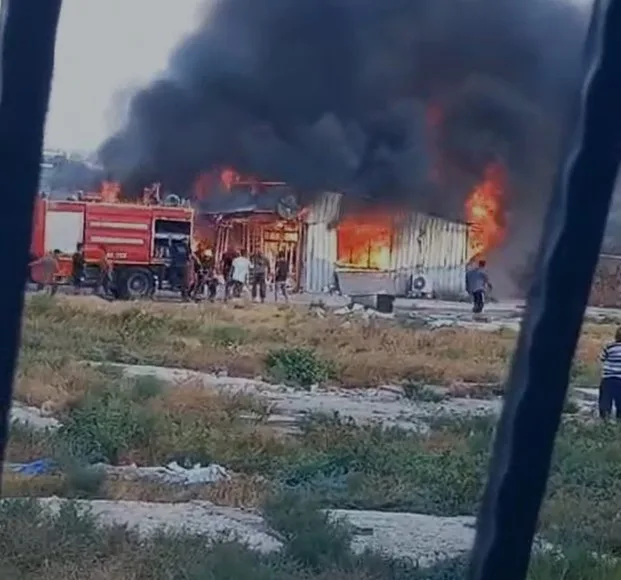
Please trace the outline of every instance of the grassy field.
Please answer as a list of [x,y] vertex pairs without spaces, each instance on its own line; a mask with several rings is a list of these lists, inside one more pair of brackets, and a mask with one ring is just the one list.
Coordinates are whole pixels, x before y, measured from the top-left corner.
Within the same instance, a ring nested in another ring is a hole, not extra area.
[[[306,308],[265,305],[203,305],[107,303],[90,297],[80,299],[59,297],[57,303],[38,296],[28,302],[24,323],[22,373],[42,372],[46,378],[69,359],[161,365],[209,371],[225,369],[234,376],[288,378],[310,382],[330,380],[344,386],[365,386],[394,381],[411,380],[442,384],[461,382],[495,382],[503,379],[517,338],[512,331],[484,332],[462,329],[414,330],[390,321],[375,321],[371,324],[356,320],[346,323],[337,316],[315,317]],[[585,327],[576,362],[574,380],[589,384],[597,381],[598,358],[602,345],[614,335],[614,325],[590,325]]]
[[[453,580],[463,577],[465,561],[448,562],[435,570],[419,570],[413,563],[388,561],[373,555],[354,556],[348,547],[348,529],[328,523],[316,508],[376,509],[450,516],[475,514],[484,483],[494,427],[492,418],[436,418],[427,433],[359,426],[344,418],[319,416],[308,418],[297,435],[285,434],[267,422],[270,409],[255,396],[217,394],[192,383],[179,390],[152,378],[126,379],[114,367],[86,367],[79,362],[85,359],[158,364],[208,370],[227,369],[230,374],[284,378],[303,386],[321,379],[348,386],[407,380],[453,384],[465,380],[493,382],[502,378],[516,338],[511,332],[483,333],[460,329],[412,330],[387,321],[370,326],[356,322],[345,326],[339,318],[317,318],[304,309],[283,307],[107,304],[87,298],[75,300],[61,298],[57,303],[39,299],[28,301],[16,398],[28,404],[45,407],[63,423],[56,433],[43,433],[14,425],[7,455],[12,462],[52,456],[60,466],[57,473],[35,479],[7,472],[4,477],[4,496],[50,496],[167,501],[209,500],[217,504],[262,508],[287,547],[279,556],[261,557],[236,544],[217,545],[207,550],[198,538],[162,535],[145,543],[123,529],[99,528],[91,519],[68,508],[59,515],[48,514],[30,502],[0,506],[0,575],[20,580],[63,578],[110,580],[228,580],[250,578],[282,580]],[[539,532],[567,553],[565,559],[543,554],[533,560],[531,580],[616,580],[621,578],[621,564],[613,559],[593,559],[595,552],[621,556],[620,427],[567,419],[560,432]],[[220,463],[235,473],[231,481],[189,488],[108,478],[89,465],[102,461],[114,464],[160,465],[174,459],[182,463]],[[584,331],[573,378],[577,382],[595,382],[599,349],[615,330],[611,325],[588,325]]]

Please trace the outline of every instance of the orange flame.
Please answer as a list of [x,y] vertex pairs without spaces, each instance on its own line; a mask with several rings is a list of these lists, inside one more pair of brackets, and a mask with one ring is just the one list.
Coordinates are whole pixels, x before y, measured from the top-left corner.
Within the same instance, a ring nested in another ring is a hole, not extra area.
[[500,245],[503,241],[505,236],[504,221],[504,213],[502,207],[502,199],[506,181],[504,168],[499,164],[493,163],[486,168],[483,180],[470,193],[465,204],[466,217],[469,225],[469,243],[470,257],[483,256]]
[[393,229],[392,217],[388,215],[366,215],[348,216],[337,225],[337,260],[340,265],[358,268],[385,270],[390,268],[391,244]]
[[115,203],[119,202],[121,194],[121,187],[120,183],[112,181],[103,181],[100,189],[99,196],[101,201],[109,203]]

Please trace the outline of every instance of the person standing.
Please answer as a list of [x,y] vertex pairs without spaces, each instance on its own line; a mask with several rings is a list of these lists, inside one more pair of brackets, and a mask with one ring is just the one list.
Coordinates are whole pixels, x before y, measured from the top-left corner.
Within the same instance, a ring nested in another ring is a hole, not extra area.
[[107,249],[103,246],[100,247],[101,254],[99,262],[99,270],[98,291],[101,296],[105,298],[112,298],[114,290],[113,285],[113,264],[111,260],[108,256]]
[[600,418],[605,420],[609,418],[612,412],[613,404],[615,408],[615,413],[617,420],[621,420],[621,327],[616,330],[615,337],[615,341],[607,345],[603,350],[600,357],[602,365],[602,375],[599,388],[599,412]]
[[42,269],[40,281],[37,282],[37,290],[40,291],[47,289],[49,289],[50,296],[54,296],[57,292],[58,286],[56,277],[58,276],[59,264],[60,250],[56,249],[52,252],[50,252],[39,259],[32,261],[29,265],[30,267],[41,266]]
[[258,293],[261,303],[265,303],[267,284],[267,278],[270,272],[270,266],[269,262],[263,253],[259,250],[253,254],[252,261],[252,280],[251,289],[252,299],[256,300]]
[[232,261],[232,272],[231,276],[233,288],[234,297],[240,297],[244,288],[247,283],[250,271],[251,263],[247,256],[247,251],[243,248],[238,256]]
[[72,275],[71,277],[74,294],[80,294],[82,290],[82,285],[85,273],[85,263],[84,248],[82,243],[78,243],[75,251],[72,256]]
[[204,283],[206,285],[208,293],[208,299],[210,302],[214,302],[217,294],[218,282],[215,269],[215,260],[211,249],[205,249],[200,257],[201,261]]
[[194,296],[194,292],[197,281],[197,269],[200,265],[194,253],[189,246],[187,247],[181,285],[181,297],[183,301],[189,301]]
[[477,266],[471,269],[466,272],[466,290],[471,295],[473,303],[473,313],[478,314],[483,311],[485,304],[485,296],[486,292],[491,291],[492,287],[486,269],[486,264],[485,260],[479,260]]
[[233,284],[232,276],[233,268],[233,261],[237,256],[237,252],[230,248],[225,252],[223,254],[221,260],[221,270],[224,282],[224,300],[227,301],[229,297]]
[[274,296],[276,303],[278,299],[279,290],[286,302],[288,302],[287,283],[289,272],[289,264],[285,252],[281,250],[278,254],[275,264],[274,287]]

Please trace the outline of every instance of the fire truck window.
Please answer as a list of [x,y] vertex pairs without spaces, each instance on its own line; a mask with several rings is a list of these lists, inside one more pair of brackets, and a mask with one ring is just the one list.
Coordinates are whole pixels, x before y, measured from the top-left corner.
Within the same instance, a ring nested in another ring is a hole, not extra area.
[[191,236],[191,226],[190,222],[185,221],[163,220],[155,220],[155,233],[158,234]]
[[347,268],[384,270],[390,269],[390,264],[393,229],[392,219],[388,216],[352,216],[344,219],[337,226],[337,261],[339,266]]

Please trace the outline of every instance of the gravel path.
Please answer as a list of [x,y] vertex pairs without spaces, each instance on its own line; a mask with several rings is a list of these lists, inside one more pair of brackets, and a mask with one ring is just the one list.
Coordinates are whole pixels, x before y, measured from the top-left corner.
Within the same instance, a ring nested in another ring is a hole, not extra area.
[[[127,526],[145,536],[164,529],[198,534],[215,541],[223,538],[236,539],[253,549],[265,553],[276,551],[282,546],[274,533],[270,531],[260,515],[255,512],[217,506],[205,501],[196,501],[185,503],[152,503],[128,501],[78,500],[76,504],[82,509],[89,510],[104,524],[114,524]],[[416,558],[421,564],[426,565],[438,560],[457,556],[470,550],[474,539],[474,517],[438,517],[418,514],[365,511],[337,510],[331,513],[334,517],[344,518],[357,530],[364,531],[355,537],[351,547],[357,552],[371,549],[393,557]],[[57,510],[65,500],[54,497],[38,500],[53,510]]]
[[488,400],[461,398],[448,399],[438,403],[410,400],[404,397],[399,387],[389,385],[372,389],[314,389],[309,392],[280,385],[274,385],[260,380],[244,379],[186,370],[143,365],[114,365],[123,368],[127,376],[153,376],[165,381],[178,384],[181,389],[183,384],[200,382],[207,388],[231,392],[247,392],[266,399],[273,406],[273,413],[269,420],[273,425],[292,426],[301,418],[311,413],[338,414],[343,417],[350,417],[360,423],[380,423],[387,427],[397,426],[405,429],[420,430],[426,427],[425,420],[440,414],[480,414],[497,413],[501,405],[501,399]]

